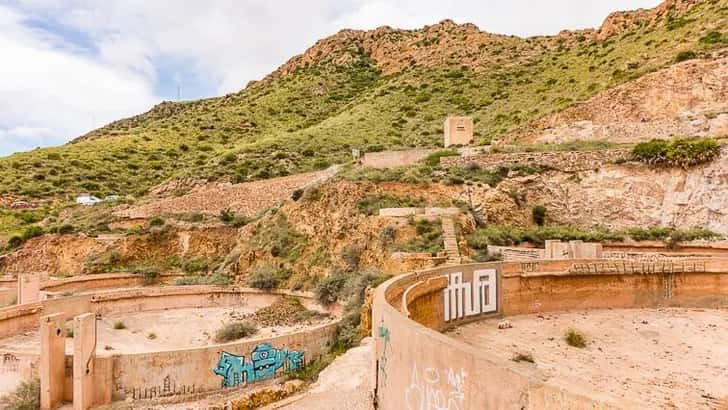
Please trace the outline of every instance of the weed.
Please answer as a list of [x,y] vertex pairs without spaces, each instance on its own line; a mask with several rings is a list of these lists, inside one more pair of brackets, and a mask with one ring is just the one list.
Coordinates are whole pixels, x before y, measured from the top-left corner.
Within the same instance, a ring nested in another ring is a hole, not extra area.
[[226,324],[220,329],[216,333],[214,340],[217,343],[224,343],[245,338],[256,334],[258,331],[257,327],[251,322],[241,321]]
[[584,334],[577,330],[572,328],[567,331],[564,337],[566,342],[570,346],[580,348],[585,348],[587,344],[587,340]]
[[127,328],[124,322],[122,321],[115,321],[113,324],[113,329],[118,330],[122,330]]

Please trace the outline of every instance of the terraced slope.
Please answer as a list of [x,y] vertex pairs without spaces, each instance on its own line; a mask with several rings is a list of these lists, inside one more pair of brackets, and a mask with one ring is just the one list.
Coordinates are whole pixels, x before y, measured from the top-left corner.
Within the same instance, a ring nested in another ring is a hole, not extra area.
[[687,58],[711,59],[715,51],[728,46],[728,0],[670,0],[656,9],[611,15],[600,30],[561,33],[552,37],[517,38],[486,33],[471,24],[458,25],[447,21],[418,30],[379,29],[371,31],[346,30],[321,41],[261,81],[235,94],[198,101],[160,104],[144,114],[107,125],[62,147],[37,150],[0,159],[0,196],[63,199],[84,190],[101,195],[109,193],[144,195],[151,187],[171,178],[189,176],[242,182],[320,169],[349,158],[351,147],[368,150],[441,145],[442,118],[451,112],[475,117],[477,144],[488,144],[537,119],[566,108],[606,90]]

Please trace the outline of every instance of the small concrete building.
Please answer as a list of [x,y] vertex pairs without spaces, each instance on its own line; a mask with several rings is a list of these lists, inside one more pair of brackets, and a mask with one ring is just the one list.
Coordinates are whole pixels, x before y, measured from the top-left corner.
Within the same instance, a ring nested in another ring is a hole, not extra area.
[[444,123],[444,146],[447,147],[454,145],[469,145],[473,143],[473,121],[472,117],[468,117],[448,116]]

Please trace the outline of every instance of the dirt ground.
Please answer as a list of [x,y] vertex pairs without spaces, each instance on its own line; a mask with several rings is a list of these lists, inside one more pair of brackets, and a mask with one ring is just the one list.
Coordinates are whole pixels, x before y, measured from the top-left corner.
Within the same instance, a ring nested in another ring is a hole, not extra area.
[[[215,333],[226,323],[240,319],[246,314],[254,313],[257,309],[248,307],[230,307],[224,308],[216,307],[214,308],[189,308],[144,312],[126,315],[114,315],[103,318],[98,324],[99,335],[97,349],[97,353],[140,353],[153,351],[204,346],[214,344]],[[37,331],[32,331],[0,340],[0,348],[20,352],[40,352],[40,339]],[[295,332],[310,326],[312,324],[299,324],[290,326],[259,327],[259,332],[252,337],[266,337]],[[72,355],[73,349],[72,338],[66,338],[66,352]],[[125,329],[114,329],[116,322],[122,322]],[[317,319],[315,323],[322,323],[330,319]],[[68,326],[73,326],[69,321]]]
[[[728,310],[670,308],[666,309],[643,309],[582,311],[508,317],[513,328],[498,330],[498,322],[504,319],[486,320],[463,326],[451,331],[448,335],[482,349],[492,355],[510,360],[518,353],[531,353],[535,364],[521,361],[517,366],[536,366],[547,375],[550,384],[578,393],[608,401],[620,407],[633,408],[674,408],[715,409],[728,404]],[[586,335],[587,347],[582,349],[567,345],[563,336],[571,327]]]

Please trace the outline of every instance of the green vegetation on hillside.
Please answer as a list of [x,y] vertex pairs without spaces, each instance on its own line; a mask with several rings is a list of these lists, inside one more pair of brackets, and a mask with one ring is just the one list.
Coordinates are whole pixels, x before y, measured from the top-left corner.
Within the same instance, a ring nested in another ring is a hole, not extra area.
[[488,245],[506,246],[517,245],[523,243],[543,244],[547,240],[580,240],[588,242],[622,241],[628,238],[639,241],[663,241],[673,246],[684,241],[723,239],[722,235],[704,228],[698,227],[687,229],[677,229],[670,227],[649,227],[645,228],[639,227],[616,231],[601,227],[586,229],[570,226],[539,226],[528,228],[520,228],[511,226],[494,225],[478,229],[468,237],[468,244],[472,249],[481,250],[486,250]]
[[716,140],[709,138],[697,138],[687,139],[679,138],[671,141],[659,140],[653,140],[638,144],[633,148],[632,155],[635,160],[652,165],[663,166],[681,167],[686,168],[696,165],[709,162],[718,157],[720,153],[720,145]]
[[[474,116],[477,144],[486,144],[540,117],[582,101],[611,86],[625,82],[674,63],[680,54],[702,59],[710,50],[725,47],[728,22],[728,0],[704,1],[685,13],[654,25],[643,24],[602,41],[580,33],[558,38],[495,37],[488,43],[469,49],[454,27],[416,47],[428,47],[443,41],[452,42],[452,55],[444,56],[438,65],[422,66],[415,63],[407,70],[384,76],[362,43],[355,39],[286,75],[275,77],[230,95],[198,101],[162,103],[146,114],[109,124],[74,143],[61,147],[36,150],[0,159],[0,195],[68,200],[78,193],[143,195],[153,185],[174,177],[187,175],[238,182],[324,168],[332,163],[349,161],[352,147],[372,151],[384,149],[441,146],[443,117],[454,112]],[[462,57],[476,57],[483,62],[475,70],[459,64]],[[407,38],[417,32],[393,32],[387,39]]]

